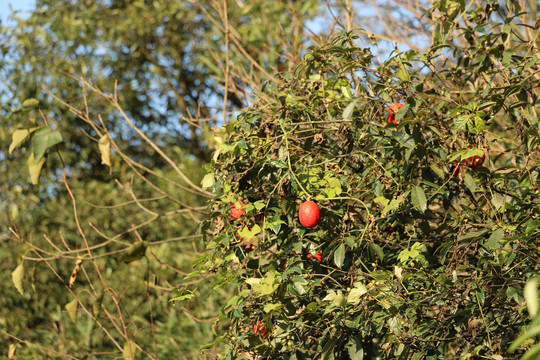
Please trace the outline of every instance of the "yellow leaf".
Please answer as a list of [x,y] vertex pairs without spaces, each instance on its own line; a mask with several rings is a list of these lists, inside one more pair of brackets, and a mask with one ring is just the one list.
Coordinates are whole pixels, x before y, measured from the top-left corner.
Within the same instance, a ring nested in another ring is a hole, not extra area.
[[41,172],[41,170],[45,162],[45,156],[42,157],[39,162],[35,161],[33,152],[30,152],[30,155],[28,159],[28,167],[31,178],[32,184],[36,185],[39,181],[39,177]]
[[22,263],[17,266],[17,267],[12,273],[12,280],[14,284],[14,285],[21,295],[23,295],[24,291],[22,283],[24,276],[24,267],[23,263]]
[[75,299],[65,305],[65,308],[68,313],[69,316],[75,325],[77,322],[77,315],[78,303],[77,299]]
[[105,134],[100,138],[99,143],[99,147],[101,154],[101,163],[110,167],[111,166],[110,151],[110,142],[108,136]]
[[133,360],[135,359],[136,345],[133,341],[129,340],[125,343],[125,344],[123,348],[123,356],[125,360]]

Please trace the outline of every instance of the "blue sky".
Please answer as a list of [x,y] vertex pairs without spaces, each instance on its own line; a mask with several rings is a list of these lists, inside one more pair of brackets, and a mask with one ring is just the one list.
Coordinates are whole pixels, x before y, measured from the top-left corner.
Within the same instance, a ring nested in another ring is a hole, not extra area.
[[35,7],[36,0],[0,0],[0,19],[4,22],[7,18],[11,12],[10,7],[15,11],[23,10],[27,10],[31,9]]

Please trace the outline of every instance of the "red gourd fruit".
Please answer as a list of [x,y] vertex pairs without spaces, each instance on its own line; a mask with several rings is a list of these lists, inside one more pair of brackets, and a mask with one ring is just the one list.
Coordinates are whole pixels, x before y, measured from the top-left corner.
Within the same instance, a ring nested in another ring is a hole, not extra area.
[[318,206],[315,202],[311,201],[307,201],[302,203],[299,210],[298,217],[299,215],[299,220],[302,225],[307,228],[311,228],[315,227],[319,224],[320,220],[320,210]]
[[238,200],[230,210],[231,216],[234,220],[238,220],[245,212],[243,209],[245,205],[245,203],[244,202],[240,200],[239,202]]

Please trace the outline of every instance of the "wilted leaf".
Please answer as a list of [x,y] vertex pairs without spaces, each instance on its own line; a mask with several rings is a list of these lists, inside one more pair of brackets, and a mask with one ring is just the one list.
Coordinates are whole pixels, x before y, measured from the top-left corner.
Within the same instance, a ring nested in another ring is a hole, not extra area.
[[17,344],[11,344],[9,345],[8,354],[8,360],[15,360],[15,353],[17,346]]
[[69,281],[69,287],[71,288],[75,281],[80,270],[82,262],[82,259],[78,259],[72,272]]
[[24,277],[24,263],[20,263],[12,273],[12,280],[14,284],[14,285],[21,295],[24,295],[23,282],[22,284]]
[[100,139],[98,144],[101,155],[101,163],[110,167],[111,165],[110,148],[111,146],[109,138],[107,134],[104,134]]

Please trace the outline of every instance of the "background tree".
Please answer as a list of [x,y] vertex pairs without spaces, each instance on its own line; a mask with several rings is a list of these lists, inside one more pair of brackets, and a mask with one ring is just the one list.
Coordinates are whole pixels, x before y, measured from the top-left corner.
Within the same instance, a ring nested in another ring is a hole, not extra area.
[[[199,358],[197,348],[211,340],[211,326],[220,306],[211,299],[199,306],[173,307],[168,303],[177,281],[191,270],[191,262],[202,249],[195,231],[206,210],[202,206],[211,195],[200,188],[202,166],[213,152],[205,138],[232,112],[248,104],[250,89],[272,75],[283,62],[283,50],[292,46],[300,52],[305,20],[317,12],[316,1],[258,3],[153,1],[38,1],[30,17],[13,16],[14,25],[2,28],[2,160],[2,187],[0,199],[5,216],[1,220],[3,251],[2,280],[13,283],[3,296],[3,350],[23,340],[27,343],[16,351],[20,357],[64,357],[74,353],[77,358],[106,352],[129,352],[133,343],[147,357],[172,357]],[[206,299],[211,287],[200,288],[198,293]],[[119,97],[110,98],[100,90]]]

